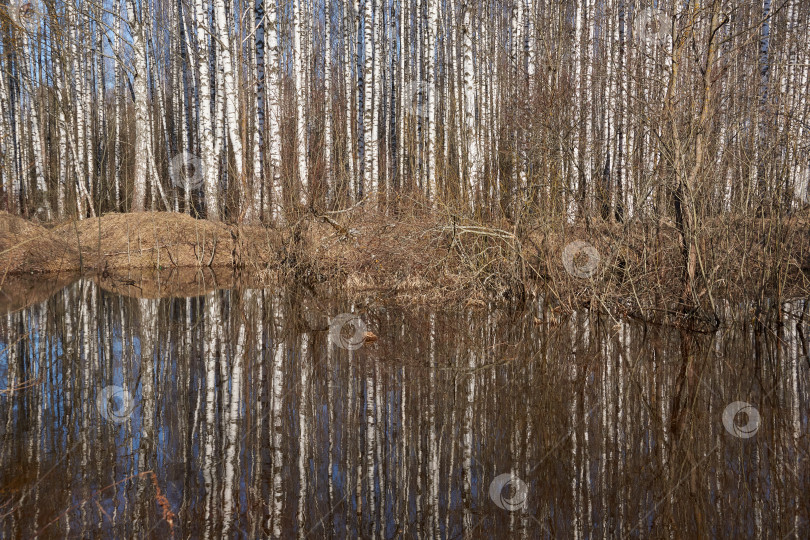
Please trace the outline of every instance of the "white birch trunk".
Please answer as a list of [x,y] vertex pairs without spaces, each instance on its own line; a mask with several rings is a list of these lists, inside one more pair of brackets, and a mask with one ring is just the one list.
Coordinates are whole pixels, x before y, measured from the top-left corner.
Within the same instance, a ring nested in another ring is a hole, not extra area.
[[331,11],[332,2],[326,1],[324,5],[324,75],[324,132],[323,139],[324,171],[326,191],[326,202],[328,206],[334,197],[334,180],[332,174],[332,158],[333,138],[332,134],[333,118],[332,71],[332,15]]
[[356,66],[352,54],[351,45],[353,33],[350,29],[354,28],[353,24],[352,13],[349,9],[350,4],[356,9],[356,0],[352,3],[344,1],[344,29],[343,34],[344,44],[344,70],[345,112],[345,149],[347,173],[345,189],[349,195],[349,201],[353,200],[354,191],[353,186],[357,183],[355,162],[356,150],[356,140],[352,130],[353,118],[353,103],[357,102],[354,92],[352,73],[352,66]]
[[237,109],[238,94],[235,81],[234,64],[231,54],[231,24],[226,12],[225,0],[214,0],[214,5],[218,31],[217,36],[221,44],[220,53],[221,70],[223,78],[224,99],[225,107],[225,119],[228,137],[234,156],[234,165],[238,183],[243,181],[243,147],[239,130],[239,119]]
[[374,40],[373,27],[373,0],[364,0],[363,21],[364,40],[363,67],[363,196],[375,193],[375,179],[373,175],[373,155],[375,147],[372,137],[373,112],[374,70],[373,58],[374,54],[373,49]]
[[[379,131],[381,108],[381,97],[383,93],[383,78],[381,72],[381,65],[380,58],[382,55],[382,49],[381,45],[382,41],[381,25],[382,17],[382,8],[378,6],[374,15],[374,22],[372,30],[374,38],[371,43],[373,54],[373,69],[372,82],[371,86],[373,90],[372,109],[371,143],[372,183],[371,192],[375,194],[375,197],[379,197],[380,185],[380,179],[379,158],[380,152]],[[366,0],[370,2],[375,0]]]
[[302,45],[302,36],[306,22],[302,20],[301,12],[302,8],[300,4],[306,0],[293,0],[293,67],[295,80],[296,98],[296,141],[295,145],[300,186],[298,200],[301,205],[306,205],[309,196],[307,159],[308,155],[307,127],[305,114],[306,96],[305,77],[304,52]]
[[134,67],[133,82],[135,117],[135,133],[134,152],[135,158],[133,184],[133,197],[131,207],[131,211],[143,211],[145,207],[149,167],[150,147],[148,103],[146,47],[143,24],[139,19],[138,6],[134,0],[127,0],[126,4],[128,9],[127,17],[132,37],[132,47]]
[[269,164],[272,181],[270,190],[271,218],[274,223],[280,224],[283,219],[283,193],[281,179],[281,139],[280,124],[281,114],[279,64],[279,47],[277,25],[277,5],[276,0],[265,0],[266,24],[266,32],[268,48],[267,61],[267,113],[269,124],[269,135],[268,148],[270,160]]
[[249,223],[256,221],[261,216],[263,194],[264,163],[265,103],[265,91],[264,86],[265,82],[264,33],[265,23],[264,0],[255,0],[254,8],[255,54],[256,100],[256,117],[253,134],[253,172],[251,185],[252,191],[245,210],[245,220]]
[[428,17],[426,30],[428,43],[426,67],[426,82],[428,89],[426,104],[427,110],[428,129],[426,149],[425,153],[427,180],[427,198],[435,203],[437,196],[436,169],[436,158],[435,154],[436,140],[436,110],[437,106],[436,99],[437,94],[436,79],[436,64],[435,57],[438,52],[437,30],[438,26],[438,0],[427,0]]
[[215,159],[214,144],[214,130],[212,114],[211,79],[209,68],[210,57],[209,38],[210,27],[208,3],[204,0],[195,0],[195,10],[197,45],[198,49],[197,62],[199,73],[199,123],[198,123],[201,159],[203,174],[203,187],[205,196],[206,212],[208,219],[219,220],[219,206],[218,177]]
[[481,170],[480,163],[481,159],[478,147],[478,135],[476,131],[475,112],[475,97],[472,34],[473,30],[472,23],[472,7],[470,1],[464,1],[462,6],[463,11],[462,40],[463,68],[465,135],[467,159],[467,176],[471,193],[478,193],[480,189],[480,176]]

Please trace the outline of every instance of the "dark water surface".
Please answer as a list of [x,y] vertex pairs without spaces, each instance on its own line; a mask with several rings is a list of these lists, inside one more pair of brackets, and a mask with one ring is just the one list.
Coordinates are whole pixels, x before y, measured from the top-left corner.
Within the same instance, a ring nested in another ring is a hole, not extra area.
[[782,304],[781,323],[762,327],[741,307],[717,333],[698,334],[577,313],[569,316],[495,310],[429,311],[372,305],[353,309],[378,341],[361,346],[351,321],[339,333],[328,326],[354,306],[289,290],[221,290],[193,298],[137,299],[105,292],[90,280],[80,280],[40,303],[0,316],[0,537],[274,538],[411,537],[474,538],[679,538],[710,537],[810,538],[810,499],[808,413],[810,380],[801,301]]

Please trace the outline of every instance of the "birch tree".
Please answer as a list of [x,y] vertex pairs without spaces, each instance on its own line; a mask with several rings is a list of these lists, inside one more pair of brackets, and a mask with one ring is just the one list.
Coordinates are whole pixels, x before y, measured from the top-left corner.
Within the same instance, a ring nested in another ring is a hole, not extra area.
[[265,9],[267,16],[267,25],[266,23],[268,48],[267,61],[267,106],[269,121],[269,146],[271,186],[270,191],[271,218],[273,222],[278,223],[282,217],[283,196],[281,178],[281,135],[280,126],[281,116],[279,66],[279,51],[277,25],[277,7],[276,0],[268,0]]
[[374,160],[373,155],[377,150],[376,143],[372,138],[374,134],[372,127],[374,116],[373,105],[374,83],[374,21],[373,0],[363,0],[363,17],[362,21],[363,35],[363,60],[362,79],[363,101],[362,129],[363,137],[362,153],[363,157],[363,195],[376,193],[377,174],[373,167]]
[[134,58],[133,89],[135,112],[135,156],[133,186],[133,195],[131,209],[135,211],[141,211],[145,209],[147,188],[152,145],[150,133],[148,106],[146,43],[144,34],[143,13],[139,8],[144,4],[139,4],[134,0],[127,0],[127,17],[132,37],[132,53]]
[[[84,217],[116,210],[181,210],[210,219],[284,225],[285,212],[324,201],[330,210],[341,210],[364,195],[381,203],[367,206],[367,211],[385,211],[397,201],[409,200],[476,219],[485,216],[521,221],[523,213],[555,223],[594,219],[681,223],[733,213],[751,217],[783,209],[804,210],[810,178],[810,105],[803,98],[808,81],[807,6],[797,0],[753,2],[737,9],[727,0],[699,3],[574,0],[563,3],[514,0],[505,4],[459,0],[309,2],[186,0],[165,4],[135,0],[109,0],[101,4],[47,2],[35,25],[21,24],[14,11],[0,31],[0,150],[2,157],[0,201],[10,211],[27,216],[52,208],[52,218]],[[187,152],[200,169],[177,183],[174,157]],[[715,32],[706,31],[717,11]]]
[[215,220],[219,219],[219,195],[218,191],[219,179],[216,166],[214,147],[214,137],[212,111],[212,98],[211,79],[209,71],[210,61],[209,38],[210,21],[208,4],[203,0],[195,0],[196,35],[198,52],[197,59],[197,68],[199,72],[198,113],[199,117],[198,123],[203,182],[207,218]]
[[324,114],[323,155],[327,205],[333,196],[334,186],[334,180],[332,176],[332,153],[333,141],[332,134],[333,112],[332,69],[332,15],[331,10],[333,3],[327,0],[324,4]]
[[478,136],[476,132],[475,113],[475,96],[472,34],[473,30],[472,21],[472,3],[464,1],[462,5],[463,16],[462,31],[463,68],[464,122],[465,133],[464,138],[466,145],[466,177],[468,178],[470,193],[477,193],[480,189],[480,156],[478,148]]
[[265,44],[265,21],[264,0],[255,0],[254,8],[255,58],[256,100],[256,117],[253,134],[253,172],[251,186],[251,192],[248,199],[245,214],[246,221],[251,222],[260,217],[262,200],[265,156],[265,145],[264,136],[266,127],[265,120],[265,54],[264,50]]
[[[427,197],[435,201],[437,197],[436,166],[435,150],[436,142],[436,111],[437,107],[436,64],[436,58],[438,51],[437,31],[438,25],[438,0],[427,0],[427,26],[426,31],[428,46],[426,68],[426,79],[428,90],[426,104],[427,111],[428,131],[426,147],[427,187]],[[465,26],[465,30],[470,29]]]
[[306,66],[303,59],[304,54],[302,38],[307,21],[302,21],[301,4],[306,0],[293,0],[293,49],[291,53],[293,57],[293,68],[295,80],[296,130],[295,152],[297,159],[297,170],[299,183],[298,192],[298,200],[300,204],[307,205],[309,181],[308,174],[308,146],[306,109],[305,72]]
[[214,7],[218,29],[219,53],[219,62],[221,62],[225,108],[225,119],[227,127],[228,138],[234,155],[234,164],[237,182],[243,182],[243,147],[239,130],[239,120],[237,112],[237,102],[238,98],[233,63],[231,56],[231,23],[226,11],[225,0],[214,0]]

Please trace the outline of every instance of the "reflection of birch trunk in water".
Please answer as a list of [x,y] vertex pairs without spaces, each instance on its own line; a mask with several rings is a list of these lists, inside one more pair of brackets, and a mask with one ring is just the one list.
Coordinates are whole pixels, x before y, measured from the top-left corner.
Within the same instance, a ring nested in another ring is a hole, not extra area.
[[[517,429],[512,429],[510,432],[509,442],[510,446],[508,454],[510,457],[510,463],[509,474],[514,478],[519,476],[515,466],[518,455],[520,449],[518,440],[519,434]],[[508,517],[508,528],[510,533],[509,537],[517,537],[515,528],[516,528],[517,515],[516,512],[509,512]],[[510,409],[510,415],[515,419],[517,414],[518,404],[516,400],[510,399],[507,402]],[[517,174],[516,169],[513,171],[512,188],[516,185]],[[497,471],[492,474],[500,474],[502,471]],[[485,428],[482,425],[482,430]]]
[[[618,340],[617,368],[616,379],[618,383],[618,392],[615,422],[617,427],[616,445],[617,449],[616,460],[617,458],[617,479],[624,479],[624,458],[621,452],[625,437],[624,427],[622,421],[624,417],[624,382],[625,378],[623,357],[624,353],[623,347],[625,330],[625,325],[621,324],[619,329]],[[622,537],[624,530],[624,518],[625,502],[622,484],[617,491],[618,501],[618,519],[617,530]]]
[[599,483],[601,487],[601,507],[606,523],[609,523],[612,517],[609,513],[609,508],[607,499],[608,483],[610,477],[608,466],[614,462],[611,451],[611,433],[612,417],[610,413],[612,404],[610,391],[611,385],[611,365],[612,361],[611,348],[611,331],[609,327],[599,333],[599,347],[601,356],[604,360],[601,364],[601,399],[600,424],[602,435],[601,445],[602,449],[600,462],[601,462]]
[[[789,348],[785,357],[790,364],[790,407],[792,448],[800,448],[799,440],[802,435],[802,410],[799,402],[800,398],[799,389],[799,363],[802,358],[802,350],[799,338],[799,327],[794,322],[784,323],[789,332],[787,341]],[[800,472],[799,465],[800,461],[799,452],[793,452],[793,462],[792,471],[794,492],[799,492],[799,476]],[[801,518],[799,514],[799,505],[793,504],[793,528],[798,539],[799,525]],[[806,300],[800,300],[790,304],[804,313]]]
[[[188,403],[185,407],[192,407],[191,398],[196,394],[196,403],[193,404],[194,410],[190,423],[186,428],[180,450],[181,463],[188,464],[192,462],[194,441],[200,440],[197,430],[197,424],[200,414],[202,393],[197,378],[192,378],[191,372],[192,358],[196,358],[195,349],[200,340],[192,339],[192,312],[193,306],[197,305],[196,301],[192,303],[192,298],[186,298],[184,315],[185,327],[183,331],[184,352],[177,354],[177,359],[185,364],[184,377],[180,381],[181,388],[187,388]],[[191,499],[191,474],[183,474],[183,497],[177,514],[183,516]],[[183,470],[188,470],[186,465]]]
[[475,377],[474,370],[476,366],[476,359],[474,351],[469,351],[469,362],[468,366],[470,371],[467,381],[467,398],[462,429],[463,447],[463,487],[462,496],[464,505],[463,518],[463,530],[465,538],[472,537],[473,527],[471,510],[472,502],[472,426],[473,405],[475,397]]
[[[422,446],[422,421],[417,421],[416,426],[416,440],[417,456],[416,479],[416,511],[417,537],[425,537],[424,523],[423,494],[424,490],[422,485],[423,469],[425,461]],[[416,402],[420,412],[423,406],[421,385],[418,385]]]
[[[98,289],[94,282],[90,282],[89,292],[90,298],[90,305],[88,321],[90,346],[88,352],[90,356],[89,360],[91,377],[87,382],[88,386],[98,381],[101,375],[100,363],[101,359],[104,354],[100,349],[99,339],[103,336],[104,322],[99,316],[98,303]],[[95,455],[91,455],[91,460],[95,466],[95,473],[99,478],[102,477],[101,465],[103,461],[100,455],[100,448],[95,448]],[[88,403],[88,417],[94,413],[93,409],[94,404],[92,399],[87,399]],[[128,386],[127,381],[124,381],[124,387]],[[103,340],[108,343],[110,340]]]
[[375,515],[376,506],[375,489],[375,455],[376,433],[374,404],[375,406],[375,387],[373,374],[373,370],[368,366],[363,366],[367,370],[366,383],[366,397],[365,395],[366,415],[366,472],[368,491],[368,507],[367,512],[370,520],[371,534],[371,538],[376,538],[377,534]]
[[[800,481],[799,475],[800,455],[796,449],[800,448],[801,428],[801,416],[799,386],[799,363],[803,353],[798,334],[798,327],[793,321],[787,320],[790,316],[788,312],[793,313],[804,309],[803,301],[789,302],[784,315],[785,319],[783,327],[787,333],[785,341],[786,352],[784,356],[785,362],[789,363],[789,396],[791,416],[791,428],[790,432],[793,461],[789,468],[794,484],[793,488],[798,492]],[[799,505],[795,504],[793,508],[793,517],[794,525],[793,530],[798,538],[800,519],[800,512]]]
[[[79,357],[81,369],[80,395],[84,394],[92,384],[92,353],[90,349],[90,340],[88,294],[91,287],[90,282],[83,282],[79,290],[79,305],[81,332]],[[90,451],[87,438],[89,427],[90,399],[82,399],[80,405],[81,415],[80,446],[79,450],[81,454],[81,475],[85,478],[89,477],[87,468]],[[86,531],[87,523],[87,512],[82,512],[82,518],[83,532]],[[111,405],[106,403],[104,405],[108,407]],[[22,324],[19,330],[23,330]]]
[[[763,518],[762,514],[763,510],[762,489],[761,483],[758,476],[753,481],[754,485],[752,491],[753,491],[752,495],[754,508],[754,520],[756,532],[755,538],[759,540],[763,538],[762,532]],[[759,470],[760,466],[759,448],[755,446],[753,450],[752,461],[752,470]]]
[[[123,301],[119,301],[119,321],[122,329],[121,333],[123,342],[122,349],[122,379],[131,389],[130,391],[134,394],[136,390],[133,374],[133,359],[134,353],[133,334],[131,327],[130,320],[125,318],[124,311]],[[134,450],[135,440],[132,421],[124,424],[126,447],[129,456],[134,456],[135,452]],[[133,459],[128,460],[129,468],[127,472],[132,476],[135,472],[135,464]],[[118,507],[116,506],[113,518],[117,518]]]
[[[584,523],[589,525],[593,523],[592,516],[592,501],[591,497],[592,489],[590,485],[590,476],[587,472],[589,467],[590,459],[589,446],[589,435],[590,405],[588,399],[588,394],[589,386],[585,382],[585,377],[580,384],[581,392],[583,403],[582,407],[584,427],[581,466],[581,492],[585,493]],[[581,341],[580,346],[583,352],[587,355],[590,348],[590,315],[586,313],[582,319],[583,329],[581,333]]]
[[[252,457],[253,468],[250,489],[263,501],[269,500],[266,488],[269,483],[265,482],[266,448],[264,427],[266,418],[270,413],[266,401],[267,386],[265,365],[264,342],[265,315],[264,310],[264,291],[251,291],[245,291],[245,300],[248,312],[247,320],[251,323],[249,336],[253,338],[253,349],[248,349],[245,359],[246,374],[245,407],[246,411],[245,431],[252,430],[250,434],[250,447],[246,454]],[[261,538],[260,531],[269,531],[266,521],[269,512],[262,512],[262,518],[251,519],[251,529],[249,533],[251,538]],[[249,420],[251,404],[255,404],[255,419],[252,425]],[[256,370],[255,377],[251,372],[251,368]]]
[[430,444],[428,460],[428,467],[430,510],[430,524],[431,528],[430,535],[434,538],[439,537],[439,503],[438,499],[439,481],[439,463],[436,418],[436,396],[438,396],[436,389],[436,333],[435,314],[430,314],[430,369],[429,373],[430,389],[429,422],[429,430]]
[[[517,475],[516,470],[514,466],[518,448],[517,447],[517,442],[518,434],[516,429],[510,430],[508,455],[510,466],[508,472],[514,479]],[[512,538],[516,537],[515,532],[515,525],[516,519],[515,512],[508,512],[508,523],[509,537]],[[510,409],[509,413],[513,418],[516,413],[517,403],[513,400],[508,400],[507,405]],[[493,475],[501,474],[501,471],[493,471]]]
[[[578,402],[576,392],[572,391],[570,398],[570,408],[571,458],[570,469],[571,467],[571,489],[574,524],[573,538],[578,539],[582,537],[582,526],[581,503],[580,492],[578,484],[577,451],[577,427],[579,424],[577,415],[578,413]],[[576,356],[572,356],[568,361],[569,380],[571,385],[572,390],[575,388],[577,378]],[[570,319],[569,330],[569,334],[573,340],[577,334],[577,313],[573,313]]]
[[587,387],[583,384],[581,388],[582,403],[583,437],[582,447],[580,455],[580,468],[579,473],[580,477],[579,481],[580,485],[580,497],[584,496],[584,501],[580,501],[582,517],[582,523],[590,528],[592,511],[592,507],[590,477],[588,470],[590,461],[589,446],[589,436],[588,427],[590,404],[589,406]]
[[[44,403],[47,395],[43,392],[37,392],[34,397],[36,409],[36,414],[33,432],[39,435],[32,437],[30,448],[30,460],[34,465],[34,478],[40,478],[41,472],[40,464],[42,459],[41,452],[43,445],[44,429],[43,420],[45,408]],[[39,338],[36,365],[38,371],[32,375],[37,378],[44,375],[43,363],[47,357],[48,349],[48,340]],[[41,335],[46,332],[45,326],[48,320],[48,302],[41,304],[41,310],[33,316],[36,331]],[[41,482],[37,482],[34,488],[34,515],[33,522],[38,525],[41,507],[40,498]]]
[[220,302],[218,292],[214,291],[205,296],[205,347],[203,356],[205,369],[206,407],[205,414],[204,445],[202,469],[205,486],[206,499],[205,510],[205,537],[208,538],[214,535],[214,523],[216,519],[215,495],[217,491],[214,454],[216,430],[216,382],[218,358],[217,344],[218,338],[221,334],[222,325],[220,313]]
[[[448,488],[452,488],[455,470],[456,438],[454,435],[450,441],[450,451],[449,464],[447,470],[447,484]],[[453,400],[451,410],[451,417],[449,425],[453,433],[455,434],[457,417],[455,400]],[[445,531],[450,531],[450,513],[449,509],[446,509],[445,514]],[[458,394],[458,386],[457,381],[454,381],[453,388],[454,396]],[[448,493],[447,499],[449,502],[450,496]],[[456,355],[456,359],[460,356]]]
[[[348,438],[345,455],[346,455],[346,470],[347,478],[346,485],[347,492],[353,487],[357,507],[356,512],[356,523],[355,523],[358,532],[361,526],[359,519],[360,514],[362,511],[362,493],[360,480],[361,455],[358,436]],[[347,409],[350,418],[354,419],[358,418],[359,414],[357,409],[358,399],[357,394],[359,386],[356,381],[355,371],[353,368],[353,351],[348,350],[348,400]],[[346,531],[348,537],[351,532],[351,521],[347,515],[346,524]],[[354,423],[349,422],[347,428],[349,431],[357,429]],[[357,456],[354,468],[352,465],[353,456]],[[355,480],[352,484],[352,473],[355,472]]]
[[[535,438],[533,431],[532,421],[533,415],[529,412],[530,409],[525,402],[520,402],[520,407],[518,410],[519,417],[525,414],[526,422],[526,427],[525,436],[522,447],[522,460],[523,468],[521,472],[521,478],[528,483],[530,480],[530,474],[531,468],[529,464],[530,456]],[[521,538],[526,538],[528,534],[529,525],[529,513],[526,511],[521,512]],[[522,369],[528,370],[524,377],[526,381],[534,381],[534,364],[532,363]],[[530,335],[524,335],[521,341],[525,342],[532,338]]]
[[577,435],[576,431],[577,419],[577,401],[576,396],[572,396],[570,409],[571,421],[571,462],[571,478],[572,502],[574,525],[573,538],[578,539],[582,537],[581,508],[578,485],[577,462],[576,458],[577,454]]
[[279,304],[280,300],[276,296],[271,304],[273,327],[272,341],[274,350],[273,368],[271,377],[272,385],[272,411],[271,442],[273,450],[272,471],[272,506],[271,510],[272,522],[272,536],[277,539],[281,534],[281,514],[283,506],[282,493],[282,462],[283,458],[282,445],[283,440],[281,411],[282,405],[283,368],[285,352],[285,343],[280,334],[279,325],[282,320],[282,316]]
[[[671,485],[669,468],[670,456],[670,439],[667,405],[668,400],[666,394],[668,388],[670,388],[670,384],[668,380],[666,386],[661,384],[657,385],[653,384],[653,388],[660,389],[660,396],[658,399],[660,406],[658,413],[660,417],[658,421],[659,425],[663,427],[662,432],[660,449],[661,461],[661,468],[666,485]],[[622,330],[621,337],[629,332],[629,325],[622,323]],[[654,355],[653,364],[653,374],[658,370],[657,361]],[[671,493],[669,497],[670,504],[674,504],[675,498],[675,494]],[[630,351],[629,346],[630,342],[628,337],[627,342],[627,355]],[[619,346],[624,348],[624,343],[620,341]],[[623,380],[618,380],[622,384]],[[617,447],[617,454],[619,450]]]
[[[141,388],[139,406],[141,421],[141,430],[138,451],[138,472],[149,470],[153,465],[153,460],[155,435],[154,420],[156,407],[154,382],[155,374],[157,321],[159,300],[155,299],[139,299],[141,330],[140,341],[140,366],[141,374],[140,378]],[[136,522],[140,526],[147,526],[154,507],[154,499],[151,494],[151,485],[144,479],[138,480]],[[146,536],[148,529],[136,536]]]
[[386,507],[386,480],[382,449],[385,442],[384,431],[385,427],[384,414],[381,400],[383,395],[382,382],[382,378],[380,375],[380,367],[379,362],[375,361],[375,399],[376,421],[376,458],[380,489],[380,496],[379,505],[375,522],[379,524],[380,528],[380,534],[384,534],[384,527],[385,519],[383,514]]
[[304,512],[306,505],[308,460],[309,440],[309,374],[310,360],[308,352],[309,334],[301,334],[300,339],[300,355],[298,363],[301,379],[300,388],[301,386],[298,416],[299,416],[299,453],[298,457],[299,489],[297,514],[298,526],[298,538],[304,538],[306,533]]
[[[721,484],[720,477],[723,467],[723,451],[716,451],[712,457],[713,475],[707,475],[707,488],[721,494],[723,488]],[[713,445],[720,449],[722,442],[722,433],[724,429],[720,423],[712,422],[712,428],[709,435]],[[720,387],[710,394],[708,410],[712,411],[719,407],[726,406],[722,401],[723,388]],[[716,358],[722,358],[722,349],[721,342],[728,329],[721,327],[713,336],[714,345],[713,349]],[[714,511],[719,522],[724,522],[724,515],[721,497],[714,497]],[[652,386],[656,394],[667,382],[665,376],[663,381],[654,381]],[[724,373],[725,367],[723,362],[719,362],[715,370],[718,375]],[[653,374],[657,368],[658,361],[654,360],[652,366]],[[718,314],[725,321],[726,313]],[[658,413],[653,409],[651,409],[651,416]]]
[[400,485],[402,486],[403,496],[400,501],[401,508],[401,512],[397,514],[396,521],[397,528],[408,522],[409,515],[410,479],[410,462],[408,450],[411,446],[408,441],[409,431],[406,412],[407,394],[407,387],[405,383],[405,369],[401,367],[399,375],[399,384],[401,395],[401,407],[400,411],[401,425],[401,430],[398,460],[401,465],[399,477]]
[[[233,495],[235,476],[235,472],[238,468],[238,447],[240,443],[239,432],[239,419],[241,408],[241,392],[242,366],[245,353],[245,326],[240,317],[232,312],[230,318],[230,328],[229,337],[233,339],[233,325],[237,324],[239,326],[235,349],[233,355],[231,374],[230,378],[229,407],[227,411],[226,435],[225,472],[223,502],[224,508],[223,531],[225,535],[230,535],[230,530],[234,508],[238,504]],[[245,294],[245,305],[247,305],[252,293],[248,290]],[[227,383],[223,384],[227,389]]]
[[[334,461],[334,437],[337,430],[335,423],[336,414],[335,413],[334,384],[333,380],[335,375],[333,371],[333,345],[330,338],[327,333],[326,354],[327,399],[328,431],[328,452],[327,456],[328,466],[328,492],[329,508],[331,512],[335,509],[334,498],[334,477],[333,473]],[[335,533],[334,529],[331,529],[331,535]],[[326,527],[325,522],[322,526]]]

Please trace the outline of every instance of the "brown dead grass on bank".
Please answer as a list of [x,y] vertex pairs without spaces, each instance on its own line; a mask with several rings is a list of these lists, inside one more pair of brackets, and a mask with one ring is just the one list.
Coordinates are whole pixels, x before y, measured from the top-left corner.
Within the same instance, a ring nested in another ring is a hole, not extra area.
[[[416,207],[390,215],[362,210],[333,217],[331,226],[323,220],[306,228],[312,267],[329,282],[342,285],[348,294],[371,291],[383,298],[408,303],[485,305],[491,301],[519,302],[539,296],[569,312],[584,307],[614,311],[656,322],[687,316],[711,319],[721,304],[746,299],[798,297],[810,294],[810,211],[776,219],[723,216],[702,222],[697,238],[701,254],[692,295],[683,298],[683,257],[674,223],[666,220],[630,220],[622,224],[592,219],[580,224],[549,223],[538,216],[523,219],[517,226],[508,220],[476,220],[453,215],[448,211],[427,211]],[[561,259],[565,246],[579,239],[593,245],[599,254],[599,263],[591,277],[583,278],[568,274]]]
[[[683,257],[674,224],[667,221],[634,221],[624,224],[608,223],[600,220],[559,230],[536,230],[528,239],[537,253],[543,279],[553,300],[569,310],[585,306],[605,308],[649,320],[663,320],[672,314],[695,311],[697,305],[704,314],[714,314],[725,301],[736,304],[744,299],[782,298],[806,296],[810,291],[810,219],[806,216],[796,216],[780,221],[774,219],[725,216],[703,223],[698,235],[701,257],[697,267],[694,293],[685,301],[682,295]],[[594,246],[601,257],[599,264],[591,278],[581,278],[568,274],[562,265],[562,252],[567,243],[582,240]]]
[[[361,208],[319,216],[311,213],[280,228],[248,227],[193,219],[186,215],[170,213],[112,214],[57,226],[51,231],[0,212],[0,245],[14,257],[1,259],[9,275],[79,267],[94,272],[103,288],[135,297],[195,296],[216,288],[271,286],[279,282],[344,294],[365,300],[441,305],[461,304],[483,306],[493,300],[518,302],[540,296],[568,311],[587,306],[641,316],[648,320],[688,308],[681,296],[682,256],[673,224],[665,221],[632,221],[622,224],[592,220],[580,225],[552,224],[538,218],[524,219],[518,228],[506,220],[477,221],[419,207],[381,212]],[[703,225],[699,235],[702,257],[694,297],[706,311],[724,299],[799,296],[810,292],[810,218],[800,216],[784,220],[723,218]],[[563,247],[578,239],[593,245],[601,257],[593,276],[583,279],[566,273],[562,261]]]
[[78,270],[77,253],[73,248],[50,230],[19,217],[0,210],[0,284],[2,284],[4,276],[26,273],[54,273]]
[[442,237],[440,216],[427,214],[387,216],[381,212],[340,220],[340,229],[321,220],[309,220],[305,228],[305,244],[309,247],[307,260],[314,263],[315,272],[320,279],[342,285],[349,292],[367,292],[375,296],[421,303],[430,303],[445,300],[462,289],[458,268]]
[[[246,255],[253,262],[267,264],[275,258],[271,251],[261,249],[259,240],[265,237],[263,228],[242,229],[219,222],[195,219],[185,214],[158,212],[146,212],[126,214],[107,214],[99,218],[71,222],[53,230],[65,243],[81,253],[82,268],[100,271],[127,268],[150,269],[177,268],[234,267],[241,266]],[[250,249],[245,249],[245,243],[250,243]]]

